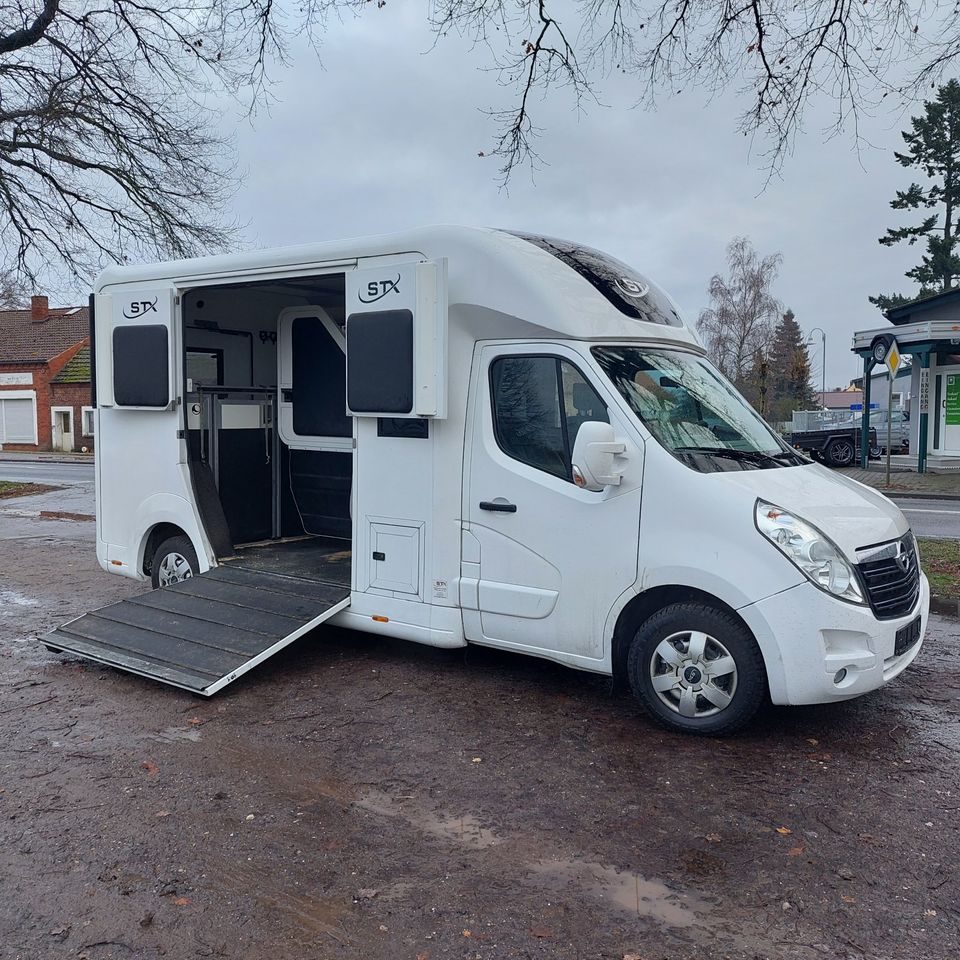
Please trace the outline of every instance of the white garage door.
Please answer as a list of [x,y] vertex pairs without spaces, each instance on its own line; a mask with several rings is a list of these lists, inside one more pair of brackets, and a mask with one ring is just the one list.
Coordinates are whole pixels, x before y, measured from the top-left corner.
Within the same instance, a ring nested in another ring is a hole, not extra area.
[[0,443],[20,443],[35,444],[37,440],[35,406],[34,394],[11,397],[0,396]]

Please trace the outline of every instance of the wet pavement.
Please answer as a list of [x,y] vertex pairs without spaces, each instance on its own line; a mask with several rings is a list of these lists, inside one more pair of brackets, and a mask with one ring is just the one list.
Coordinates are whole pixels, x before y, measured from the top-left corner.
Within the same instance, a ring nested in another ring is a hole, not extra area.
[[[79,482],[73,482],[68,485],[46,489],[41,488],[42,492],[13,497],[0,498],[0,540],[9,534],[5,521],[31,519],[45,515],[49,518],[67,517],[92,519],[95,515],[95,489],[94,480]],[[28,529],[38,536],[44,536],[44,528],[31,525]],[[92,546],[94,533],[90,532],[82,534],[89,537]]]
[[920,537],[960,539],[960,500],[912,499],[898,495],[893,499],[906,517],[916,535]]
[[746,734],[719,742],[662,733],[603,679],[521,657],[477,649],[440,651],[339,630],[318,630],[211,700],[50,653],[30,638],[74,616],[144,588],[98,571],[89,523],[0,519],[0,958],[233,958],[255,960],[538,958],[676,960],[852,958],[954,960],[960,950],[960,624],[934,616],[926,648],[913,668],[887,689],[848,704],[768,710]]
[[94,483],[94,462],[61,462],[49,460],[29,460],[3,452],[0,456],[0,480],[46,484],[67,485],[77,483]]

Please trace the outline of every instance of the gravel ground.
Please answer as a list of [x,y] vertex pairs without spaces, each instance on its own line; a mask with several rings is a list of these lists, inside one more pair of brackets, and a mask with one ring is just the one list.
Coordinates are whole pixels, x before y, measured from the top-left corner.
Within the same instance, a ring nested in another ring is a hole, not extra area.
[[332,629],[316,631],[211,701],[49,652],[31,638],[73,616],[144,588],[98,571],[93,553],[92,524],[0,519],[0,958],[233,958],[255,960],[536,958],[678,960],[733,958],[841,958],[953,960],[960,954],[960,625],[935,616],[925,650],[912,670],[884,691],[841,706],[768,710],[749,732],[727,741],[705,741],[662,733],[603,679],[532,660],[478,649],[439,651]]

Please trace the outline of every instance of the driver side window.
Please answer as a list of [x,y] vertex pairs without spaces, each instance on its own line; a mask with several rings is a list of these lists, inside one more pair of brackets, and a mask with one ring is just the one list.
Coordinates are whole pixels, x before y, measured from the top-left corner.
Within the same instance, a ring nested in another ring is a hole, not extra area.
[[553,356],[511,356],[497,358],[490,366],[490,378],[493,420],[497,444],[510,457],[572,483],[571,456],[577,432],[581,424],[588,421],[609,422],[606,405],[579,370],[569,362]]

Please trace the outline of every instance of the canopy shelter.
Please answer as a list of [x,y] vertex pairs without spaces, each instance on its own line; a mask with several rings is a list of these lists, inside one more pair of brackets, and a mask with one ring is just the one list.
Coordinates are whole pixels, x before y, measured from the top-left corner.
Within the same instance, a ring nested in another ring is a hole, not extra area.
[[869,444],[871,372],[880,364],[887,345],[894,337],[900,353],[913,357],[910,394],[910,451],[916,458],[917,472],[925,472],[928,466],[960,458],[960,288],[901,305],[886,312],[890,326],[855,332],[852,350],[863,359],[864,391],[862,410],[861,465],[866,468]]

